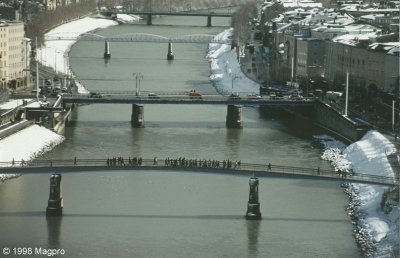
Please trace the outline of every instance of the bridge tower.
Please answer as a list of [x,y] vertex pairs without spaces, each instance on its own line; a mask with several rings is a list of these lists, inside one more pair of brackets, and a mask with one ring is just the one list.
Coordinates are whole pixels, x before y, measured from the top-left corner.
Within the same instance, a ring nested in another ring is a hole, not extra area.
[[50,191],[47,209],[46,210],[46,216],[60,216],[62,215],[63,205],[63,201],[61,189],[61,178],[62,178],[61,174],[52,174],[50,178]]
[[253,175],[254,176],[249,179],[249,184],[250,188],[249,193],[249,200],[247,206],[246,219],[249,220],[260,220],[261,218],[260,205],[258,195],[258,188],[259,180]]
[[104,55],[104,59],[109,59],[111,56],[110,52],[109,43],[108,41],[105,41],[105,48]]
[[211,23],[212,19],[212,17],[213,16],[209,15],[207,17],[207,27],[211,27],[212,25],[212,21]]
[[173,50],[172,49],[172,43],[171,40],[168,44],[168,47],[167,60],[173,60],[174,58]]
[[243,127],[242,112],[243,106],[241,105],[228,105],[227,107],[226,126],[229,128],[241,128]]
[[140,104],[132,104],[132,109],[131,122],[131,126],[135,128],[140,128],[144,127],[144,106]]
[[147,25],[152,25],[152,16],[153,15],[149,14],[147,16]]

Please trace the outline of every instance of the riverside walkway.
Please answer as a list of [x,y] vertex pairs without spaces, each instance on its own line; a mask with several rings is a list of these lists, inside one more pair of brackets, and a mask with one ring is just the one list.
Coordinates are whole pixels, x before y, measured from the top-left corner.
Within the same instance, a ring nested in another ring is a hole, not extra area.
[[398,186],[399,182],[390,177],[379,176],[359,173],[351,173],[315,168],[298,167],[269,164],[259,164],[238,162],[234,162],[226,160],[222,161],[189,159],[161,159],[155,158],[151,159],[131,158],[127,159],[120,158],[96,159],[82,159],[52,160],[36,160],[28,162],[20,161],[0,162],[0,173],[5,174],[24,174],[83,173],[102,172],[123,171],[132,173],[150,171],[173,172],[204,173],[224,175],[233,175],[250,176],[293,179],[302,179],[323,180],[389,186]]

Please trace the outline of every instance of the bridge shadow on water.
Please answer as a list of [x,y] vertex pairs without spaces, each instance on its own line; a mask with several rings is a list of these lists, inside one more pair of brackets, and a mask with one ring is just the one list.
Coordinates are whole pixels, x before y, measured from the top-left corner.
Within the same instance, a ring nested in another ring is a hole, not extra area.
[[[183,121],[146,121],[145,128],[183,128],[181,129],[190,128],[208,129],[211,128],[226,128],[225,121],[218,122],[212,121],[187,121],[189,122]],[[78,121],[71,120],[68,125],[68,127],[83,128],[87,127],[100,128],[131,128],[131,124],[130,121],[82,121],[76,122]],[[266,127],[256,122],[245,122],[245,128],[261,128]],[[136,127],[135,130],[139,130]]]
[[[177,215],[165,215],[143,214],[101,214],[79,213],[64,213],[61,218],[105,218],[136,219],[167,219],[190,220],[246,220],[244,215]],[[270,221],[293,222],[305,222],[332,223],[339,223],[348,222],[348,219],[332,219],[310,218],[269,217],[263,216],[261,221]],[[0,212],[0,217],[46,217],[46,211],[31,211],[27,212],[21,211],[19,212]]]

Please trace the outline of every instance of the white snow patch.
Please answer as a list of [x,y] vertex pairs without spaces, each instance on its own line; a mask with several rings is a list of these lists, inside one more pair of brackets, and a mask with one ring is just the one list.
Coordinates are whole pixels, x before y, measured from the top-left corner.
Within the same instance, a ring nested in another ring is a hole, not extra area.
[[[375,245],[374,257],[388,257],[398,250],[399,236],[399,210],[396,206],[389,214],[385,214],[380,208],[382,195],[387,187],[373,185],[359,184],[350,184],[349,188],[351,199],[349,206],[358,208],[360,216],[357,227],[359,232],[356,235],[369,238],[362,241],[372,243]],[[316,136],[325,146],[325,150],[322,156],[323,159],[331,161],[335,169],[352,169],[354,172],[379,176],[394,177],[394,173],[387,158],[388,155],[395,153],[396,149],[393,144],[377,131],[371,130],[360,141],[356,142],[345,148],[345,145],[328,136]]]
[[[207,57],[210,63],[210,70],[211,72],[210,79],[218,92],[222,94],[226,94],[235,92],[238,93],[259,93],[259,84],[249,79],[242,71],[236,55],[236,50],[231,48],[231,46],[226,44],[218,44],[214,43],[209,45],[209,48]],[[226,39],[230,38],[233,32],[232,27],[215,36],[215,39]]]
[[[39,155],[45,152],[51,150],[55,146],[61,143],[65,138],[50,130],[38,125],[33,125],[24,129],[1,140],[0,141],[0,162],[10,162],[14,159],[16,161],[22,161],[20,160],[28,161],[33,159]],[[17,175],[0,174],[0,180],[2,181],[8,178],[14,177]]]

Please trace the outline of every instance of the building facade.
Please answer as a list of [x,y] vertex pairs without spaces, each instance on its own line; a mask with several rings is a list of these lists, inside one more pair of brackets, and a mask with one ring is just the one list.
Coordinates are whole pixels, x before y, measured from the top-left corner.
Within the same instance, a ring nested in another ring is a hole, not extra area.
[[320,39],[312,38],[298,38],[297,41],[297,77],[304,80],[316,79],[319,78],[324,77],[324,71],[325,57],[323,53],[325,53],[325,41]]
[[27,86],[28,53],[27,50],[28,46],[27,41],[24,36],[24,26],[22,22],[8,22],[0,22],[0,87],[4,89],[7,88],[16,90]]

